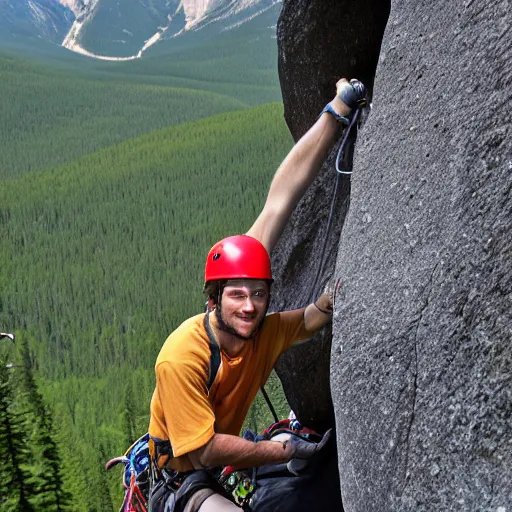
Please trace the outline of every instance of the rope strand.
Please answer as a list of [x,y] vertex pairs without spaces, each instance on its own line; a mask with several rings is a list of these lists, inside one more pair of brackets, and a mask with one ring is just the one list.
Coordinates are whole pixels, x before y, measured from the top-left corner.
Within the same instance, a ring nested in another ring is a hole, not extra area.
[[[336,178],[333,190],[328,220],[322,249],[316,274],[310,293],[308,300],[310,304],[316,294],[316,290],[319,278],[324,268],[327,244],[332,226],[333,219],[336,200],[341,179],[341,175],[351,175],[353,171],[344,171],[340,169],[340,163],[341,157],[344,153],[352,129],[356,130],[354,133],[357,134],[357,123],[361,110],[357,109],[347,129],[344,134],[338,150],[335,166],[336,172]],[[351,140],[355,141],[355,137]]]

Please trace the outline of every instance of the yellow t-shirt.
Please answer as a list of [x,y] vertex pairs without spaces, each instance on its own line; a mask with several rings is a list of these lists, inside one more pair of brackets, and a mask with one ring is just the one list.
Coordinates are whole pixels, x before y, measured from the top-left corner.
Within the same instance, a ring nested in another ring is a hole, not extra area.
[[204,313],[187,320],[167,338],[156,361],[156,387],[152,398],[149,432],[152,437],[170,440],[174,456],[169,465],[180,472],[193,469],[186,454],[206,444],[215,433],[238,435],[250,406],[260,387],[264,385],[280,355],[295,342],[312,336],[304,328],[303,314],[292,311],[268,315],[255,338],[247,342],[239,355],[232,359],[221,349],[221,364],[209,393],[207,387],[210,359],[209,339],[204,327]]

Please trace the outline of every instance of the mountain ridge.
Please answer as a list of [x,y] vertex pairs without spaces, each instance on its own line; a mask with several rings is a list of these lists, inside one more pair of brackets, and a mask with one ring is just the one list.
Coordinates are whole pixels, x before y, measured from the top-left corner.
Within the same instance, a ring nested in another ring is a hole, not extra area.
[[[139,0],[126,0],[122,3],[115,0],[0,0],[0,38],[4,41],[43,40],[89,57],[105,60],[131,60],[139,58],[150,48],[163,41],[175,41],[180,38],[180,46],[184,44],[183,36],[201,32],[196,39],[207,39],[225,31],[233,30],[248,22],[270,30],[269,37],[275,37],[275,27],[282,0],[153,0],[146,2]],[[187,43],[194,42],[187,36]]]
[[72,24],[74,15],[72,10],[65,4],[66,0],[61,1],[59,0],[0,0],[0,33],[3,39],[9,38],[32,37],[43,39],[56,43],[62,40],[69,28]]
[[[207,28],[215,33],[234,29],[245,23],[253,20],[276,5],[281,4],[279,0],[155,0],[148,6],[141,2],[119,4],[113,0],[91,0],[84,2],[77,0],[59,0],[61,4],[75,12],[76,18],[63,41],[62,46],[76,52],[101,59],[114,60],[129,60],[141,57],[143,53],[158,42],[174,39],[187,33],[198,31]],[[277,21],[277,8],[275,17]]]

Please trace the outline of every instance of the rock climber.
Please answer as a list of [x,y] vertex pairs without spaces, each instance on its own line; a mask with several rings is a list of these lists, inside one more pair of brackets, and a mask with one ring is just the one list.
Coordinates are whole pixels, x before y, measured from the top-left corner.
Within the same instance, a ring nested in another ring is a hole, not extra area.
[[[307,339],[332,320],[332,296],[324,293],[313,303],[304,308],[267,315],[272,283],[271,263],[269,257],[298,201],[315,178],[339,135],[339,121],[346,122],[358,100],[366,94],[361,82],[342,79],[336,83],[337,94],[325,108],[315,123],[290,151],[273,178],[263,210],[247,233],[223,239],[212,247],[206,260],[204,292],[207,296],[207,312],[188,319],[167,338],[156,361],[156,387],[152,398],[149,433],[153,441],[153,459],[155,464],[166,469],[167,484],[162,477],[154,485],[151,501],[153,511],[175,511],[176,489],[189,489],[185,512],[240,511],[239,507],[223,496],[205,469],[229,465],[240,468],[254,467],[308,458],[323,445],[326,439],[317,445],[293,438],[284,443],[268,441],[255,443],[239,437],[241,427],[251,404],[261,386],[265,383],[280,355],[298,341]],[[220,364],[212,382],[210,382],[212,338],[220,350]]]

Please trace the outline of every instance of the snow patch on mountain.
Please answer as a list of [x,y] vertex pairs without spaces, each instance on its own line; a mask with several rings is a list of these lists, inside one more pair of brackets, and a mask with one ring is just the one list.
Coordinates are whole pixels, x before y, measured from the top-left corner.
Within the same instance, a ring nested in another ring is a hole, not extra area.
[[[160,16],[160,22],[166,18],[169,22],[164,26],[155,26],[155,33],[141,44],[140,49],[136,54],[128,57],[116,57],[100,56],[104,59],[111,60],[127,60],[140,58],[145,51],[164,37],[169,38],[177,37],[187,31],[198,30],[214,23],[224,22],[229,24],[224,27],[218,27],[222,31],[231,30],[257,17],[283,0],[162,0],[152,1],[138,0],[145,9]],[[99,56],[82,47],[81,35],[88,24],[93,22],[96,10],[101,4],[102,8],[107,7],[106,0],[57,0],[75,13],[76,19],[69,32],[64,39],[62,46],[76,52],[93,57],[101,58]],[[118,34],[124,33],[131,36],[133,28],[125,26]]]
[[[75,12],[76,19],[67,35],[62,43],[63,47],[85,55],[91,53],[81,47],[79,43],[80,33],[85,25],[92,17],[94,13],[94,10],[100,0],[59,0],[63,5],[65,4]],[[74,11],[78,8],[78,14]],[[94,56],[93,54],[88,56]]]
[[33,0],[29,0],[28,5],[29,9],[31,12],[32,17],[37,21],[42,23],[46,21],[46,14],[42,7],[36,4]]
[[[184,28],[185,31],[194,29],[198,29],[215,22],[223,21],[236,16],[244,11],[260,4],[265,4],[260,12],[263,12],[277,3],[279,3],[283,0],[183,0],[182,5],[185,14],[186,24]],[[254,18],[251,14],[250,19]],[[245,21],[249,21],[248,17]],[[240,24],[244,22],[242,19]]]
[[147,40],[137,56],[137,59],[141,57],[143,52],[145,51],[161,39],[164,34],[170,27],[173,20],[173,16],[168,15],[169,22],[167,26],[163,27],[158,27],[158,31],[150,38]]
[[88,0],[58,0],[63,6],[67,7],[77,16],[79,15],[82,9],[88,2]]
[[[225,27],[222,31],[228,31],[237,28],[247,22],[248,22],[272,8],[275,3],[279,3],[280,0],[279,0],[266,7],[243,19]],[[272,28],[274,27],[270,27],[268,28]]]

